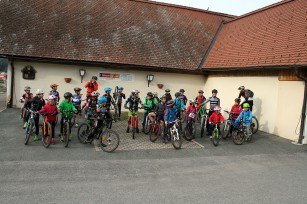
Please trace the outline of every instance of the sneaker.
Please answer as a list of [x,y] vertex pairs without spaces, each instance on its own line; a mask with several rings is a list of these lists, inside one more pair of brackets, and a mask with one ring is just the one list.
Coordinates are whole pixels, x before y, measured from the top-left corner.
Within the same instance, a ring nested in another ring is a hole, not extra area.
[[64,140],[63,136],[60,136],[60,141],[63,142]]
[[34,141],[38,141],[39,139],[37,135],[34,135]]
[[75,128],[78,128],[78,123],[76,123],[75,126]]
[[131,128],[127,127],[126,132],[127,133],[129,133],[130,129]]
[[28,122],[25,122],[23,128],[24,129],[26,129],[27,125],[28,127]]
[[53,137],[51,140],[51,144],[55,144],[55,139]]

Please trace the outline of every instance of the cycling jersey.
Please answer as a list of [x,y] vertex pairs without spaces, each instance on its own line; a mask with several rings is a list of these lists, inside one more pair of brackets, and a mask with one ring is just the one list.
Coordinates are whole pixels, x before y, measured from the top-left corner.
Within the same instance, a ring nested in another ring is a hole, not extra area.
[[53,95],[57,97],[57,100],[55,101],[59,102],[60,100],[59,92],[55,90],[51,90],[49,93],[49,95]]
[[137,110],[138,112],[138,106],[139,104],[142,105],[142,102],[140,98],[138,97],[130,96],[125,103],[125,105],[126,107],[129,102],[129,109],[131,112],[134,108],[136,112]]
[[32,99],[27,101],[26,106],[25,104],[25,108],[28,108],[34,111],[40,111],[43,107],[45,104],[45,100],[40,98],[37,96],[36,96]]
[[72,99],[72,103],[76,106],[80,106],[81,105],[82,97],[81,95],[73,95]]
[[197,96],[195,100],[198,105],[197,104],[197,109],[199,109],[200,108],[202,103],[205,101],[206,101],[206,100],[205,96]]
[[239,116],[242,111],[242,109],[240,105],[236,105],[232,106],[232,108],[230,112],[232,114],[231,117],[231,118],[235,119]]
[[215,111],[214,114],[213,112],[209,119],[209,123],[215,123],[224,122],[225,119],[224,118],[221,113],[217,114]]
[[208,99],[200,105],[204,105],[209,102],[210,102],[210,106],[211,112],[213,110],[215,106],[220,106],[220,99],[216,97],[209,97],[209,99]]
[[105,94],[103,95],[106,99],[107,97],[106,107],[109,108],[110,108],[111,104],[111,102],[114,106],[115,104],[114,100],[110,94]]

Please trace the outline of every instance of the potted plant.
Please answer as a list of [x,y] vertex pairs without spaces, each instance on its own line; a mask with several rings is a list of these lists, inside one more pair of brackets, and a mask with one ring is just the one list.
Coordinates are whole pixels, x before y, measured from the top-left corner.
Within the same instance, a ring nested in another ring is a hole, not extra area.
[[66,83],[70,83],[72,79],[70,78],[64,78],[64,79]]
[[164,85],[162,84],[157,84],[158,88],[161,89],[162,89]]

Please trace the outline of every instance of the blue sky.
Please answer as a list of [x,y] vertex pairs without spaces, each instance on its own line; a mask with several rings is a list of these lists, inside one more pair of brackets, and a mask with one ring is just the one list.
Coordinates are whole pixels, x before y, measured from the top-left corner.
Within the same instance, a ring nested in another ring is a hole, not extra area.
[[224,13],[235,15],[241,15],[258,9],[269,5],[278,2],[282,1],[280,0],[154,0],[154,1],[174,4],[187,6],[207,10],[208,6],[210,11],[214,11]]

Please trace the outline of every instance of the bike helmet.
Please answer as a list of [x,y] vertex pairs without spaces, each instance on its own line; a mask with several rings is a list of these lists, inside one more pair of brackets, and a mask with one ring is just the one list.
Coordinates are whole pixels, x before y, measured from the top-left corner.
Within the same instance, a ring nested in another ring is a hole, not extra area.
[[113,91],[111,90],[113,89],[108,87],[103,90],[106,92],[108,92]]
[[36,94],[44,94],[44,93],[43,89],[37,89]]
[[243,108],[250,108],[250,105],[248,103],[244,103],[243,106]]
[[107,102],[107,98],[103,96],[98,99],[98,104],[106,103]]
[[94,91],[90,94],[93,96],[99,96],[101,94],[99,92],[95,91]]
[[245,86],[241,86],[237,89],[240,90],[244,90],[245,88]]
[[164,91],[169,93],[170,91],[170,89],[167,89]]
[[175,95],[176,98],[181,96],[182,94],[180,92],[176,92]]
[[97,82],[97,76],[92,76],[92,80],[96,80]]
[[54,100],[58,98],[54,95],[50,95],[48,98],[48,100]]
[[118,86],[118,90],[123,90],[124,88],[122,86]]
[[241,103],[241,99],[240,98],[236,98],[235,101],[235,102],[240,103]]
[[217,89],[213,89],[212,92],[213,93],[218,93],[218,90]]
[[197,102],[193,99],[191,99],[189,100],[190,104],[193,104]]
[[200,90],[197,92],[203,94],[205,92],[202,90]]
[[159,99],[163,100],[161,99],[166,99],[166,96],[164,95]]
[[153,97],[153,93],[152,92],[148,92],[147,95],[148,96],[149,96]]
[[184,89],[180,89],[179,92],[184,93],[186,91]]
[[30,88],[32,87],[26,86],[24,87],[24,91],[28,91],[32,89]]
[[175,104],[174,100],[169,100],[167,103],[167,107],[173,107],[174,103]]
[[75,93],[77,91],[81,91],[82,89],[78,87],[75,87],[74,89]]
[[214,109],[214,111],[220,111],[221,109],[221,107],[219,106],[215,106]]
[[72,96],[73,95],[69,92],[65,92],[67,93],[64,93],[64,98],[67,99],[71,98]]
[[50,86],[51,88],[56,87],[58,87],[60,85],[54,83],[50,84]]

